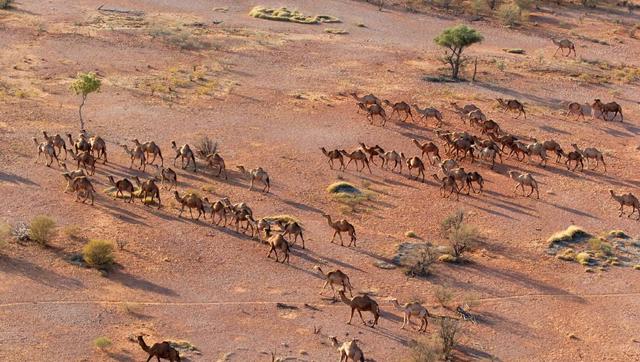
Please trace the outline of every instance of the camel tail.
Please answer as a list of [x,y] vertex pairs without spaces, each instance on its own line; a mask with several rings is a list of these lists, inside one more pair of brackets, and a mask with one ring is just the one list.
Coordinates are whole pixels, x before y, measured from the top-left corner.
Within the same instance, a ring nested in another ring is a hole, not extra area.
[[142,336],[139,336],[138,338],[138,342],[141,347],[144,351],[148,353],[150,351],[150,347],[146,344]]

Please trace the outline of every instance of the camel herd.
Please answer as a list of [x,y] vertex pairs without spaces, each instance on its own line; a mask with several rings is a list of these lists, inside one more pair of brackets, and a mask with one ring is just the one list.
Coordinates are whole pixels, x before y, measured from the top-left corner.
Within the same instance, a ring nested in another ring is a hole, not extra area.
[[[359,108],[366,111],[368,120],[372,122],[375,115],[383,118],[383,126],[387,119],[383,105],[392,107],[391,118],[395,115],[403,122],[414,119],[412,108],[422,120],[435,119],[435,133],[438,142],[410,139],[418,154],[412,157],[398,150],[386,150],[380,145],[367,145],[361,142],[353,150],[320,148],[330,167],[344,172],[352,163],[358,172],[366,171],[373,173],[371,165],[402,174],[405,165],[410,178],[424,182],[427,167],[436,168],[431,176],[436,180],[442,197],[459,196],[462,192],[482,194],[485,180],[480,172],[466,169],[460,165],[465,161],[483,163],[492,170],[506,158],[529,162],[538,157],[540,166],[547,167],[548,151],[554,154],[556,163],[562,162],[569,171],[583,170],[585,161],[589,169],[606,168],[603,153],[594,147],[581,148],[576,144],[571,145],[573,149],[566,153],[556,140],[539,141],[533,138],[528,142],[508,132],[496,122],[488,118],[480,108],[470,103],[461,107],[454,103],[450,104],[462,122],[478,130],[479,134],[441,129],[444,124],[443,114],[437,109],[380,99],[372,94],[359,97],[352,92]],[[142,181],[138,176],[117,179],[111,175],[106,175],[106,181],[115,190],[113,196],[130,204],[139,198],[147,206],[157,204],[158,209],[162,207],[161,190],[173,191],[173,196],[179,207],[179,218],[188,208],[191,219],[210,218],[212,224],[224,227],[235,225],[236,232],[248,233],[269,247],[267,258],[274,254],[276,262],[289,263],[291,248],[300,237],[302,250],[305,246],[302,226],[298,221],[255,217],[251,208],[245,203],[232,203],[226,196],[214,202],[193,192],[179,193],[178,188],[178,176],[175,170],[164,165],[164,158],[160,146],[154,141],[141,142],[134,138],[130,144],[119,145],[130,159],[129,167],[146,173],[149,165],[153,175]],[[95,177],[98,160],[107,165],[107,144],[102,137],[81,132],[74,141],[71,134],[66,135],[68,142],[60,134],[50,135],[43,130],[44,141],[33,138],[37,151],[36,164],[42,157],[49,168],[56,161],[66,182],[65,191],[75,193],[77,201],[94,203],[96,191],[90,178]],[[336,299],[336,286],[339,300],[351,307],[350,324],[356,311],[364,324],[363,311],[373,313],[372,328],[379,322],[380,306],[370,295],[353,295],[353,287],[347,275],[338,269],[325,273],[318,265],[316,268],[325,282],[320,293],[330,286]],[[223,157],[217,152],[193,148],[188,144],[179,145],[171,140],[171,149],[175,152],[173,167],[187,171],[198,172],[197,156],[211,169],[216,177],[228,179],[227,168]],[[404,313],[402,329],[415,317],[420,319],[419,331],[426,331],[429,313],[420,303],[412,302],[401,305],[393,298],[389,302]],[[348,247],[357,247],[356,227],[346,219],[334,220],[332,216],[322,213],[333,232],[331,244],[338,236],[343,247],[343,233],[349,237]],[[523,196],[540,196],[538,185],[532,174],[513,170],[506,170],[505,174],[515,182],[514,194],[521,190]],[[249,190],[261,183],[263,193],[270,193],[271,180],[267,171],[260,167],[248,169],[238,164],[237,170],[250,181]],[[620,204],[620,216],[624,215],[624,206],[633,208],[629,217],[637,211],[640,220],[640,201],[631,193],[619,195],[610,189],[611,197]],[[622,115],[621,107],[614,102],[604,104],[597,99],[592,107],[607,121],[606,114],[614,113],[610,120]],[[498,105],[502,110],[516,113],[515,118],[527,116],[524,105],[516,100],[497,99]],[[364,356],[355,340],[340,344],[333,338],[334,343],[344,356]],[[156,351],[168,356],[173,353],[163,345],[149,347],[140,343],[152,357]],[[581,105],[572,102],[566,112],[584,118]],[[76,170],[68,170],[66,161],[69,156],[75,161]],[[344,295],[348,291],[351,297]]]

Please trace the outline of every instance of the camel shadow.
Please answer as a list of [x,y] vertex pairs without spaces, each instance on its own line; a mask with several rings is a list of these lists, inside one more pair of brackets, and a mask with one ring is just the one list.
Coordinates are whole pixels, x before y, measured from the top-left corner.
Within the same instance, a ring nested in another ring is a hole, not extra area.
[[112,281],[117,282],[129,288],[145,291],[166,296],[178,296],[180,295],[171,289],[164,287],[152,282],[126,272],[125,273],[121,267],[115,267],[108,275],[108,279]]
[[22,276],[27,278],[34,282],[53,288],[67,290],[80,289],[84,287],[83,283],[80,280],[64,276],[52,270],[45,269],[36,264],[30,262],[26,260],[17,258],[13,258],[0,254],[0,272],[7,274],[13,274]]
[[314,252],[315,251],[308,250],[307,252],[314,255],[318,255],[319,259],[317,259],[317,263],[320,264],[320,260],[325,260],[339,267],[352,269],[357,271],[364,272],[365,271],[361,269],[356,266],[346,263],[340,260],[323,255],[322,256]]
[[16,184],[22,184],[32,186],[39,186],[39,184],[30,180],[30,179],[20,176],[2,171],[0,171],[0,181]]

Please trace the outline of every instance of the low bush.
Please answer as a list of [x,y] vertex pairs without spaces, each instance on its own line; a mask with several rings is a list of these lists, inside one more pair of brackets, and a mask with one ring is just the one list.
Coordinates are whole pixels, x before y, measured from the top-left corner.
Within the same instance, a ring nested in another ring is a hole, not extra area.
[[96,347],[100,349],[104,349],[112,345],[112,343],[110,339],[106,337],[102,336],[95,339],[94,342],[93,342]]
[[413,231],[408,231],[404,233],[405,237],[412,238],[417,238],[417,234]]
[[409,361],[412,362],[434,362],[440,360],[441,353],[441,349],[437,341],[433,338],[425,338],[415,341],[411,348],[411,355]]
[[589,253],[585,252],[580,252],[575,256],[575,260],[582,265],[589,265],[591,261],[591,256]]
[[547,239],[547,243],[551,246],[556,243],[561,242],[573,242],[577,241],[577,239],[588,236],[589,234],[581,228],[577,226],[571,225],[566,229],[553,234],[552,236]]
[[89,241],[83,248],[82,253],[84,260],[89,266],[100,269],[108,267],[114,262],[115,258],[113,253],[114,249],[114,246],[112,242],[105,240],[94,239]]
[[459,328],[458,322],[456,320],[449,318],[443,318],[440,322],[440,328],[439,335],[441,340],[442,346],[442,356],[445,361],[450,360],[451,354],[456,343],[456,336],[458,332]]
[[512,26],[516,25],[520,22],[521,18],[521,10],[516,4],[510,3],[506,3],[501,5],[498,9],[497,13],[499,18],[504,25],[508,26]]
[[10,7],[13,2],[13,0],[0,0],[0,9],[6,9]]
[[438,301],[442,306],[446,306],[453,298],[453,293],[447,288],[443,286],[437,289],[435,293],[435,296]]
[[37,216],[31,220],[29,227],[29,239],[38,243],[42,245],[46,245],[51,239],[55,234],[56,223],[50,218],[46,216]]

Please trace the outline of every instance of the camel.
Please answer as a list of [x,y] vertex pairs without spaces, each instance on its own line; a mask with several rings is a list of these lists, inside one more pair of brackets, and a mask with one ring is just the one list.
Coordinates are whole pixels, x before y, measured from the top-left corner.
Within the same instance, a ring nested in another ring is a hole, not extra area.
[[528,153],[528,146],[523,143],[519,141],[514,141],[514,142],[508,145],[508,147],[511,151],[510,150],[509,157],[510,157],[515,154],[517,160],[519,161],[523,161],[527,155]]
[[474,111],[476,110],[480,110],[480,108],[473,104],[468,104],[463,107],[461,107],[455,102],[451,102],[450,104],[454,109],[454,111],[458,113],[460,116],[461,120],[465,121],[464,120],[466,116],[467,117],[469,113]]
[[270,189],[270,179],[268,174],[265,170],[260,167],[255,168],[247,171],[242,165],[240,165],[235,167],[244,175],[250,178],[250,186],[249,191],[253,190],[254,182],[258,181],[265,185],[262,192],[269,193]]
[[[464,190],[465,186],[469,186],[470,184],[469,179],[469,175],[463,167],[453,168],[448,170],[442,167],[441,168],[445,176],[452,176],[456,182],[460,182],[460,186],[459,189],[460,191]],[[469,194],[471,187],[467,187],[467,195]]]
[[196,220],[199,220],[200,216],[204,214],[204,218],[206,219],[206,213],[204,209],[203,201],[200,197],[193,193],[187,193],[181,197],[178,192],[179,191],[174,191],[174,196],[177,201],[181,204],[181,210],[179,214],[180,218],[186,206],[189,208],[191,218],[193,219],[192,211],[194,208],[198,211],[198,215]]
[[356,92],[353,92],[349,94],[358,102],[356,103],[361,103],[366,106],[372,105],[376,105],[381,106],[382,104],[379,98],[372,94],[365,95],[361,97],[358,97]]
[[[600,117],[605,121],[611,121],[615,119],[619,113],[621,117],[620,123],[624,121],[623,120],[622,108],[617,102],[602,103],[600,99],[595,99],[592,105],[594,112],[593,116],[595,117],[596,112],[600,112]],[[612,119],[606,119],[605,114],[614,112]]]
[[400,168],[399,172],[402,173],[402,164],[406,158],[403,152],[397,152],[394,150],[391,151],[385,152],[381,157],[383,161],[381,167],[383,168],[387,167],[388,168],[389,163],[393,161],[394,165],[392,169],[393,173],[397,167],[399,164]]
[[565,163],[566,166],[569,171],[570,167],[570,164],[572,161],[576,163],[572,171],[575,171],[579,165],[581,169],[580,171],[584,171],[583,155],[579,152],[574,150],[565,155],[564,151],[563,154],[567,159]]
[[501,146],[500,152],[504,152],[505,147],[510,148],[512,147],[510,147],[514,142],[518,141],[518,138],[512,135],[508,134],[500,136],[496,135],[492,133],[488,133],[489,137],[492,141],[502,145]]
[[368,311],[372,313],[374,317],[374,320],[371,326],[373,329],[378,322],[380,314],[380,310],[377,302],[367,295],[357,296],[350,298],[346,297],[344,291],[340,290],[338,293],[342,302],[350,306],[351,310],[350,320],[346,324],[351,324],[354,312],[357,311],[364,325],[367,325],[362,316],[361,311]]
[[[478,172],[474,171],[472,172],[467,173],[466,184],[468,189],[470,189],[475,193],[481,194],[483,191],[484,180],[482,176]],[[478,186],[478,191],[477,193],[473,185],[474,181]]]
[[411,317],[415,316],[419,318],[421,322],[421,324],[418,330],[420,332],[426,332],[428,321],[427,317],[431,316],[428,311],[424,306],[418,302],[409,302],[401,305],[396,298],[391,298],[390,300],[392,304],[404,314],[403,323],[400,329],[404,329],[407,323],[411,326]]
[[275,234],[268,238],[267,241],[270,247],[269,253],[266,255],[269,259],[273,251],[275,253],[276,261],[277,263],[279,258],[277,253],[277,249],[279,249],[283,252],[284,256],[283,260],[280,262],[284,264],[285,260],[289,265],[289,257],[290,249],[289,244],[282,234]]
[[[350,153],[345,150],[340,150],[343,156],[350,158],[344,168],[345,170],[352,161],[354,161],[357,170],[360,172],[366,167],[367,167],[371,174],[372,172],[369,165],[369,161],[367,155],[362,149],[358,149]],[[358,161],[362,162],[362,168],[358,170]]]
[[603,153],[596,149],[592,147],[588,147],[582,150],[576,144],[572,144],[572,146],[576,152],[579,152],[587,161],[587,167],[589,168],[590,163],[590,159],[595,159],[596,164],[593,170],[597,169],[600,162],[601,162],[604,168],[604,172],[606,172],[606,165],[603,157]]
[[505,100],[501,98],[497,98],[500,107],[504,109],[506,111],[518,111],[518,115],[514,118],[518,119],[521,114],[524,115],[524,119],[526,119],[526,113],[523,104],[517,100],[513,99]]
[[447,159],[440,162],[440,167],[446,174],[449,170],[459,167],[459,165],[457,161],[452,159]]
[[[430,160],[433,160],[433,158],[429,157],[430,153],[437,157],[440,157],[438,147],[432,142],[426,142],[422,145],[418,140],[414,139],[411,139],[411,141],[415,146],[421,150],[421,157],[423,157],[424,159],[425,153]],[[431,164],[433,165],[432,161]]]
[[564,117],[568,117],[571,114],[577,115],[575,121],[578,121],[581,116],[584,121],[585,117],[582,106],[580,103],[575,102],[571,102],[568,106],[567,112]]
[[[44,155],[45,162],[47,167],[50,167],[54,160],[57,162],[58,166],[60,166],[60,162],[57,154],[55,150],[54,144],[52,140],[48,140],[39,144],[35,137],[31,138],[37,147],[38,154],[34,164],[39,161],[41,155]],[[47,161],[48,158],[48,163]]]
[[334,300],[336,297],[336,293],[334,285],[342,286],[343,291],[349,290],[351,296],[353,297],[352,290],[352,286],[348,276],[340,270],[338,269],[331,271],[325,274],[320,267],[316,265],[314,267],[323,277],[326,280],[319,294],[322,295],[327,285],[329,285],[333,292]]
[[76,153],[77,153],[81,151],[89,151],[91,150],[91,146],[87,140],[86,141],[86,137],[84,133],[80,133],[76,142],[73,142],[72,136],[69,132],[67,135],[71,147],[72,144]]
[[357,246],[356,241],[356,234],[355,227],[345,219],[333,221],[330,215],[326,214],[322,214],[327,220],[330,227],[334,229],[334,233],[332,238],[331,243],[333,243],[337,234],[341,242],[341,246],[344,246],[343,241],[341,234],[345,232],[351,237],[350,242],[348,246],[354,245],[355,248]]
[[517,171],[511,170],[507,172],[510,178],[511,178],[516,182],[516,186],[514,190],[514,194],[516,193],[518,188],[522,188],[522,193],[524,197],[525,191],[525,186],[531,187],[531,192],[525,197],[530,197],[535,189],[537,196],[539,200],[539,192],[538,185],[536,181],[530,173],[521,173]]
[[[551,151],[555,153],[556,155],[556,163],[559,163],[564,153],[564,152],[559,143],[554,140],[548,140],[541,143],[545,151]],[[536,138],[533,142],[537,142]]]
[[142,336],[138,336],[138,342],[141,347],[149,356],[146,362],[148,362],[154,357],[156,357],[158,362],[160,362],[160,359],[166,359],[172,362],[180,362],[181,360],[178,351],[170,345],[170,343],[166,341],[159,343],[155,343],[150,347],[146,344]]
[[[83,169],[79,169],[71,171],[69,171],[65,162],[61,161],[60,163],[64,171],[62,174],[63,176],[67,181],[66,187],[65,187],[64,191],[65,193],[69,191],[71,187],[71,182],[74,178],[82,176],[87,176],[84,170]],[[69,177],[66,176],[68,175]]]
[[[116,188],[115,200],[119,194],[124,200],[124,202],[128,202],[130,203],[134,201],[134,187],[132,183],[126,178],[116,181],[113,176],[109,175],[108,178],[110,184]],[[128,200],[124,199],[124,192],[128,192],[130,196]]]
[[340,150],[336,149],[329,151],[326,150],[325,147],[321,147],[320,149],[324,155],[328,158],[328,162],[330,166],[331,169],[333,169],[333,161],[337,159],[340,163],[340,170],[344,170],[345,166],[344,162],[344,158]]
[[[572,50],[574,54],[574,58],[576,55],[575,46],[573,42],[568,39],[564,38],[560,39],[551,38],[552,42],[558,47],[555,53],[554,54],[555,57],[557,53],[560,49],[562,55],[567,57],[571,55]],[[568,52],[565,56],[564,52],[564,49],[568,49]]]
[[380,105],[374,104],[368,107],[364,104],[362,103],[358,103],[357,106],[367,114],[367,120],[371,123],[369,124],[373,124],[374,116],[377,115],[381,117],[382,119],[382,126],[386,125],[387,118],[385,110]]
[[499,151],[492,147],[486,147],[482,148],[482,147],[476,144],[472,145],[472,147],[479,153],[478,157],[482,160],[490,160],[491,164],[490,168],[494,170],[495,164],[495,160],[498,155],[500,159],[501,164],[503,161],[501,155]]
[[80,176],[73,178],[67,173],[62,174],[67,180],[70,185],[70,187],[76,195],[76,202],[80,200],[81,195],[84,194],[84,198],[82,201],[83,205],[87,199],[91,197],[91,205],[94,205],[94,196],[96,192],[95,189],[89,179],[85,176]]
[[403,101],[395,103],[391,103],[390,101],[385,99],[383,102],[385,105],[393,107],[392,108],[392,112],[389,118],[393,117],[393,114],[396,113],[398,114],[398,117],[400,117],[400,112],[403,112],[405,115],[404,119],[402,119],[402,122],[406,122],[407,118],[411,117],[411,120],[414,121],[414,118],[411,111],[411,106],[407,103]]
[[[156,159],[156,157],[160,157],[162,167],[164,164],[163,156],[159,147],[154,141],[148,141],[141,144],[138,139],[133,139],[132,141],[136,147],[140,147],[145,154],[146,159],[148,164],[153,165]],[[150,155],[153,155],[153,158],[149,161]]]
[[428,118],[435,118],[437,121],[436,127],[440,127],[443,123],[443,117],[441,112],[435,108],[429,107],[423,109],[419,109],[421,108],[415,104],[412,104],[413,107],[420,116],[420,119],[424,120],[426,122]]
[[42,131],[44,137],[46,141],[48,141],[52,142],[54,147],[58,149],[56,154],[60,154],[63,149],[64,149],[65,153],[65,157],[64,158],[66,161],[67,157],[67,149],[66,144],[63,138],[60,134],[56,134],[53,136],[49,136],[46,131]]
[[412,169],[416,168],[418,172],[414,180],[418,180],[419,176],[422,175],[422,181],[424,184],[425,178],[425,173],[424,175],[425,166],[423,162],[419,157],[415,156],[406,160],[406,162],[409,172],[409,176],[412,177],[411,173]]
[[[212,223],[216,223],[217,226],[224,218],[224,222],[223,226],[227,226],[227,213],[228,209],[225,200],[219,200],[213,203],[210,203],[205,197],[206,202],[211,204],[211,214]],[[215,222],[215,215],[219,216],[218,222]],[[225,198],[227,201],[229,200]]]
[[[181,168],[186,169],[190,163],[194,163],[193,164],[195,174],[197,171],[197,165],[195,159],[195,155],[191,148],[187,143],[178,148],[175,141],[171,141],[172,148],[176,153],[174,160],[174,166],[176,166],[176,162],[179,157],[181,160]],[[187,161],[186,165],[184,164],[185,158]]]
[[170,185],[168,189],[169,191],[175,186],[177,189],[177,174],[173,169],[169,168],[165,168],[162,166],[152,164],[151,166],[155,167],[157,175],[155,178],[160,179],[161,183],[160,187],[164,187],[164,182],[167,181]]
[[206,156],[206,161],[207,159],[208,165],[212,168],[218,168],[218,172],[216,175],[218,178],[223,172],[224,174],[225,180],[229,178],[228,177],[224,160],[217,152],[216,153],[210,154]]
[[99,136],[95,135],[90,137],[88,141],[89,142],[91,154],[93,155],[95,154],[96,159],[103,159],[103,164],[107,164],[107,153],[106,142]]
[[141,190],[140,194],[143,204],[148,205],[145,201],[150,195],[151,199],[151,204],[156,196],[158,199],[158,209],[162,208],[161,207],[160,191],[158,187],[152,179],[141,182],[139,178],[136,175],[133,179],[135,180],[137,187]]
[[482,134],[486,134],[493,133],[498,134],[501,130],[499,124],[494,121],[490,119],[485,121],[480,124]]
[[[458,187],[457,183],[453,176],[444,176],[441,180],[436,173],[431,176],[438,181],[441,185],[440,189],[441,197],[447,198],[454,193],[456,193],[456,200],[459,200],[459,195],[460,191]],[[445,194],[447,189],[451,190],[448,195]]]
[[138,159],[140,162],[140,166],[137,168],[142,170],[144,173],[146,170],[146,163],[147,165],[145,153],[141,146],[137,146],[133,149],[131,149],[126,145],[122,144],[120,145],[130,158],[131,162],[129,168],[132,168],[135,160]]
[[95,175],[95,168],[96,158],[92,155],[90,151],[83,151],[77,154],[71,149],[69,149],[69,153],[70,153],[72,158],[77,161],[77,166],[78,170],[81,166],[86,170],[89,175]]
[[357,344],[356,339],[354,339],[348,342],[344,341],[341,345],[335,336],[330,336],[329,339],[332,343],[333,347],[337,348],[340,355],[340,362],[349,362],[349,358],[354,362],[364,362],[365,360],[363,352]]
[[620,205],[620,210],[619,218],[624,214],[624,206],[632,206],[632,212],[627,216],[630,217],[638,209],[638,220],[640,220],[640,202],[636,196],[630,193],[618,195],[611,189],[609,191],[613,199],[617,201]]
[[285,222],[281,220],[278,220],[277,223],[281,230],[282,236],[285,237],[288,235],[293,235],[294,237],[293,244],[296,245],[298,236],[300,236],[302,243],[302,249],[305,249],[305,243],[302,228],[299,223],[295,221],[291,221]]
[[[481,110],[477,109],[470,112],[466,115],[466,119],[468,119],[470,125],[476,128],[481,128],[483,127],[483,123],[487,121],[487,117],[486,116]],[[464,117],[463,119],[463,124],[464,122]]]
[[[265,232],[265,237],[267,238],[271,237],[272,225],[272,221],[266,218],[262,218],[256,221],[252,216],[248,215],[247,218],[252,225],[252,231],[255,230],[255,234],[257,234],[257,240],[262,243],[261,232]],[[253,237],[253,232],[252,235]]]
[[548,158],[546,154],[546,151],[543,144],[539,142],[535,141],[534,142],[534,143],[528,145],[527,148],[527,155],[530,163],[532,159],[532,156],[536,155],[540,157],[541,159],[540,164],[544,167],[546,167],[547,162]]
[[380,146],[376,144],[376,145],[371,147],[367,147],[363,142],[359,142],[360,148],[363,151],[368,155],[369,159],[369,161],[375,165],[377,165],[374,160],[374,156],[378,156],[381,160],[382,158],[382,154],[386,153],[385,152],[384,149]]

